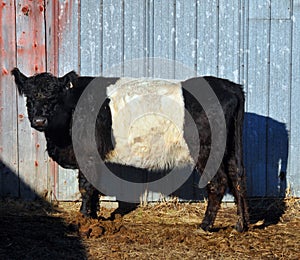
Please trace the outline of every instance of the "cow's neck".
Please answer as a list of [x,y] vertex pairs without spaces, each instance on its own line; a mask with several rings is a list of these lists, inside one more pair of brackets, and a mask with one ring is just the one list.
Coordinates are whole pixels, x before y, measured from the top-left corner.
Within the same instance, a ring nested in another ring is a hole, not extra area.
[[48,131],[45,132],[45,136],[47,140],[47,142],[50,141],[51,143],[59,148],[64,148],[70,146],[72,143],[71,136],[69,132],[69,127],[65,128],[61,128],[55,129]]
[[47,141],[47,149],[49,156],[61,166],[65,168],[72,169],[78,169],[77,164],[72,145],[71,138],[70,134],[66,132],[60,131],[55,132],[51,131],[48,131],[44,133]]

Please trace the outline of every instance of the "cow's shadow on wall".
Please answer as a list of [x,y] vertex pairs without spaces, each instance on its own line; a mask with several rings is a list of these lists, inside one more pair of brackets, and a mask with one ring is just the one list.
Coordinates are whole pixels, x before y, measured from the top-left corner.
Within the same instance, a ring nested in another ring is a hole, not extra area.
[[287,190],[287,176],[288,154],[289,141],[288,132],[286,128],[286,124],[273,119],[269,117],[262,116],[254,113],[246,113],[244,123],[244,151],[245,165],[247,176],[247,185],[248,193],[250,197],[249,204],[251,219],[254,223],[259,220],[264,220],[262,227],[271,224],[277,223],[285,210],[285,198]]
[[[267,117],[253,113],[245,113],[243,137],[244,151],[244,161],[247,178],[247,191],[249,199],[249,203],[250,219],[251,223],[255,223],[260,220],[264,220],[262,227],[268,225],[277,223],[285,210],[285,197],[287,189],[287,174],[288,152],[289,140],[286,125],[269,117]],[[196,199],[203,200],[206,195],[205,190],[202,189],[197,191],[196,185],[199,181],[199,175],[194,173],[191,177],[176,193],[184,199],[190,200],[196,197]],[[193,193],[184,193],[193,182]],[[183,194],[189,194],[188,198]]]
[[40,259],[44,258],[63,259],[67,257],[77,259],[86,259],[87,257],[85,248],[79,236],[73,234],[73,231],[67,226],[62,218],[49,215],[49,213],[56,211],[52,205],[35,193],[35,191],[19,178],[18,175],[0,160],[0,193],[1,197],[0,202],[0,259]]
[[[264,220],[262,227],[268,225],[277,223],[285,210],[285,204],[284,199],[287,186],[286,178],[286,174],[288,158],[288,133],[286,129],[286,125],[271,118],[252,113],[245,113],[243,138],[244,146],[244,160],[247,177],[247,188],[249,199],[250,222],[255,223],[260,220]],[[178,197],[184,201],[192,201],[203,200],[207,197],[205,189],[199,189],[198,184],[200,179],[199,174],[194,172],[183,185],[171,195]],[[144,182],[156,180],[164,176],[166,173],[147,174],[140,170],[130,167],[125,167],[112,166],[112,170],[120,177],[129,181],[138,182]],[[157,193],[149,197],[154,200],[160,199]]]

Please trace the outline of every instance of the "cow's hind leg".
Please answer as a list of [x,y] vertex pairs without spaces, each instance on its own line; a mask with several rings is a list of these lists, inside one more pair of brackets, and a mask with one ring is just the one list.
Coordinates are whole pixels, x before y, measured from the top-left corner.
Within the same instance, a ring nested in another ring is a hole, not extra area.
[[246,179],[244,167],[243,162],[243,152],[242,133],[244,112],[243,111],[243,103],[241,106],[233,123],[234,130],[234,134],[235,138],[231,141],[232,145],[232,153],[231,157],[228,161],[228,169],[229,185],[234,196],[237,206],[237,210],[238,220],[236,226],[236,230],[240,232],[247,230],[249,221],[248,207],[246,199]]
[[222,199],[226,191],[227,185],[227,177],[223,169],[219,169],[219,170],[213,179],[208,183],[207,187],[208,199],[208,203],[204,218],[201,225],[201,228],[206,231],[209,231],[213,226],[214,221],[221,204]]
[[85,177],[81,171],[79,171],[79,176],[78,174],[79,182],[79,188],[82,198],[82,202],[81,206],[80,211],[83,215],[88,217],[97,218],[97,212],[99,209],[99,193]]
[[239,165],[239,167],[238,168],[237,162],[238,160],[233,159],[229,161],[229,180],[230,184],[229,185],[233,194],[235,198],[235,201],[237,205],[237,210],[238,220],[236,224],[236,230],[240,232],[242,232],[248,229],[249,218],[247,201],[246,200],[246,182],[243,165]]

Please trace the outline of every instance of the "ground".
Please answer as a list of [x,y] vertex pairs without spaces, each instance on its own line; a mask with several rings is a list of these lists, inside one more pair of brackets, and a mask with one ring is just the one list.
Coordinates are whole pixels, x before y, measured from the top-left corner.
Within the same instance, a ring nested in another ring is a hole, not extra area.
[[250,201],[251,207],[251,224],[248,232],[238,233],[233,229],[236,219],[236,207],[229,204],[224,204],[218,214],[214,230],[210,232],[205,232],[198,228],[205,211],[206,203],[180,203],[175,199],[171,201],[145,205],[140,205],[125,214],[111,214],[112,210],[101,208],[102,212],[97,220],[84,218],[78,212],[80,204],[74,202],[49,204],[40,200],[30,202],[8,199],[2,199],[0,203],[0,259],[267,259],[300,259],[300,200],[292,199],[269,201],[259,199]]

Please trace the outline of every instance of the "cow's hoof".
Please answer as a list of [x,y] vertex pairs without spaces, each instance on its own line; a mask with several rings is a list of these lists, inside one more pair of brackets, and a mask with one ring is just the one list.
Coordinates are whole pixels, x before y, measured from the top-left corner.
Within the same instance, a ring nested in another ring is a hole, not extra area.
[[87,218],[88,216],[89,218],[89,215],[87,211],[81,210],[80,209],[80,214],[81,212],[82,216]]
[[240,220],[236,223],[235,228],[238,232],[243,232],[248,230],[248,228],[247,224],[246,224],[241,220]]
[[86,210],[80,210],[80,213],[84,216],[82,217],[88,218],[97,219],[98,217],[96,212],[89,212]]
[[212,227],[212,225],[211,224],[206,222],[202,222],[200,226],[200,228],[204,230],[205,231],[210,231]]
[[97,219],[98,217],[96,212],[91,212],[89,215],[89,217],[93,219]]

